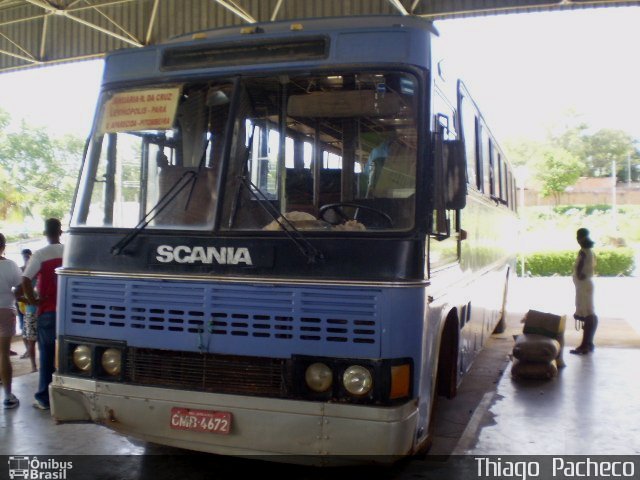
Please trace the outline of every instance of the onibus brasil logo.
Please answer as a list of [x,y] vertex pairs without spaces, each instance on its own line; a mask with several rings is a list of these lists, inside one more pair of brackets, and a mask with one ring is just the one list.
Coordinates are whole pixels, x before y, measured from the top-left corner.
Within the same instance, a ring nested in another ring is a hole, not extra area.
[[67,480],[67,471],[73,468],[72,461],[61,461],[54,459],[49,459],[41,460],[37,457],[21,456],[9,456],[8,464],[9,472],[9,476],[10,480],[17,479],[50,480]]

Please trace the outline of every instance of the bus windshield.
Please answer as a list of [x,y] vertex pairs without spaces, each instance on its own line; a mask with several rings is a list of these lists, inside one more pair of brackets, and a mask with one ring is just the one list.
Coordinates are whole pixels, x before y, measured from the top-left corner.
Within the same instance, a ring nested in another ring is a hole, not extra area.
[[322,231],[408,230],[414,225],[417,143],[416,121],[418,89],[415,77],[399,71],[243,78],[239,81],[220,81],[178,84],[107,92],[103,97],[89,158],[85,166],[74,225],[131,229],[147,216],[148,228],[212,230],[217,223],[222,231],[268,231],[288,228]]
[[191,229],[211,229],[217,196],[217,181],[221,164],[225,130],[229,114],[229,104],[234,88],[232,82],[211,82],[207,83],[166,85],[106,92],[103,97],[88,158],[83,169],[74,223],[79,226],[130,228],[135,226],[150,212],[157,211],[148,228]]

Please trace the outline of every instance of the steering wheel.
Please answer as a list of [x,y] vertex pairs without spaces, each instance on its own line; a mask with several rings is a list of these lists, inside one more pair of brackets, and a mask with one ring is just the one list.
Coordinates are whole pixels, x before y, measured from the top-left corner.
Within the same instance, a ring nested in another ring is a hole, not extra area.
[[380,216],[388,223],[389,227],[393,227],[393,221],[389,215],[381,210],[368,206],[354,203],[344,202],[327,204],[320,207],[319,212],[319,219],[326,222],[331,223],[324,218],[327,211],[331,210],[335,211],[340,218],[345,221],[354,220],[356,218],[349,218],[342,209],[342,207],[350,207],[358,209],[363,209],[374,213]]

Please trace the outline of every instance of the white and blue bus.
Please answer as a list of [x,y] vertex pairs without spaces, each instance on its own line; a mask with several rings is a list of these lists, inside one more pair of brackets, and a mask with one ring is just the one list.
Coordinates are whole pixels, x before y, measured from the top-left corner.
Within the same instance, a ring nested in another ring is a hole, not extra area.
[[440,74],[433,25],[418,18],[379,16],[277,22],[199,32],[159,45],[107,55],[100,99],[80,178],[59,280],[58,369],[51,386],[52,414],[58,421],[91,421],[145,441],[214,453],[240,455],[406,455],[426,450],[430,442],[434,400],[438,394],[451,397],[479,350],[504,317],[507,280],[513,266],[515,242],[515,188],[511,168],[462,82],[447,85]]

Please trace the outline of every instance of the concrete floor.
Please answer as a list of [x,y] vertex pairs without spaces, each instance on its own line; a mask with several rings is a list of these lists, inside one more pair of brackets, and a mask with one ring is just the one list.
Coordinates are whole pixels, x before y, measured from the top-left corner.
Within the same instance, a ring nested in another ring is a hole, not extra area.
[[[510,306],[509,327],[505,334],[494,336],[474,364],[470,373],[464,380],[455,399],[440,401],[436,425],[436,436],[431,455],[468,454],[640,454],[640,410],[636,407],[640,394],[640,325],[630,301],[639,290],[640,281],[636,279],[598,279],[596,302],[601,321],[596,341],[597,347],[595,354],[584,356],[565,355],[567,366],[556,379],[545,382],[524,382],[511,379],[509,356],[513,343],[512,335],[521,331],[520,318],[529,307],[558,313],[570,313],[572,306],[572,287],[570,279],[527,279],[514,281],[509,298]],[[115,465],[107,460],[96,466],[95,478],[160,478],[167,457],[180,465],[182,478],[201,478],[202,462],[211,463],[212,468],[239,474],[246,468],[255,468],[256,463],[221,457],[198,455],[199,462],[179,461],[184,451],[132,441],[97,425],[83,424],[55,425],[48,413],[31,408],[31,399],[37,383],[37,374],[30,373],[14,379],[14,393],[23,401],[18,409],[0,412],[0,455],[129,455]],[[386,478],[407,478],[424,477],[431,464],[429,457],[407,461],[385,472]],[[292,467],[268,465],[261,467],[272,473],[287,477],[295,472],[295,478],[327,478],[329,474]],[[567,347],[578,344],[580,335],[567,325]]]
[[523,381],[511,379],[509,370],[498,386],[494,403],[486,414],[485,423],[474,446],[458,453],[478,455],[498,454],[503,455],[549,455],[553,454],[576,455],[640,455],[640,411],[637,407],[637,402],[640,397],[640,373],[636,366],[640,364],[640,349],[598,348],[593,355],[582,356],[568,355],[566,359],[567,367],[552,381]]
[[[511,378],[510,371],[511,363],[498,385],[491,402],[483,411],[475,411],[480,420],[478,430],[466,433],[469,438],[462,438],[455,450],[456,454],[482,455],[486,454],[515,455],[555,454],[574,455],[597,454],[640,455],[640,410],[636,407],[640,394],[640,317],[637,313],[634,299],[640,291],[640,278],[596,278],[595,302],[600,320],[595,342],[597,347],[595,353],[585,356],[570,355],[567,351],[581,341],[581,332],[575,331],[573,320],[567,321],[565,359],[567,366],[552,381],[524,381]],[[517,280],[509,298],[511,315],[518,317],[529,308],[567,315],[567,319],[572,319],[573,305],[573,287],[571,279],[560,277]],[[515,327],[512,317],[511,328]]]

